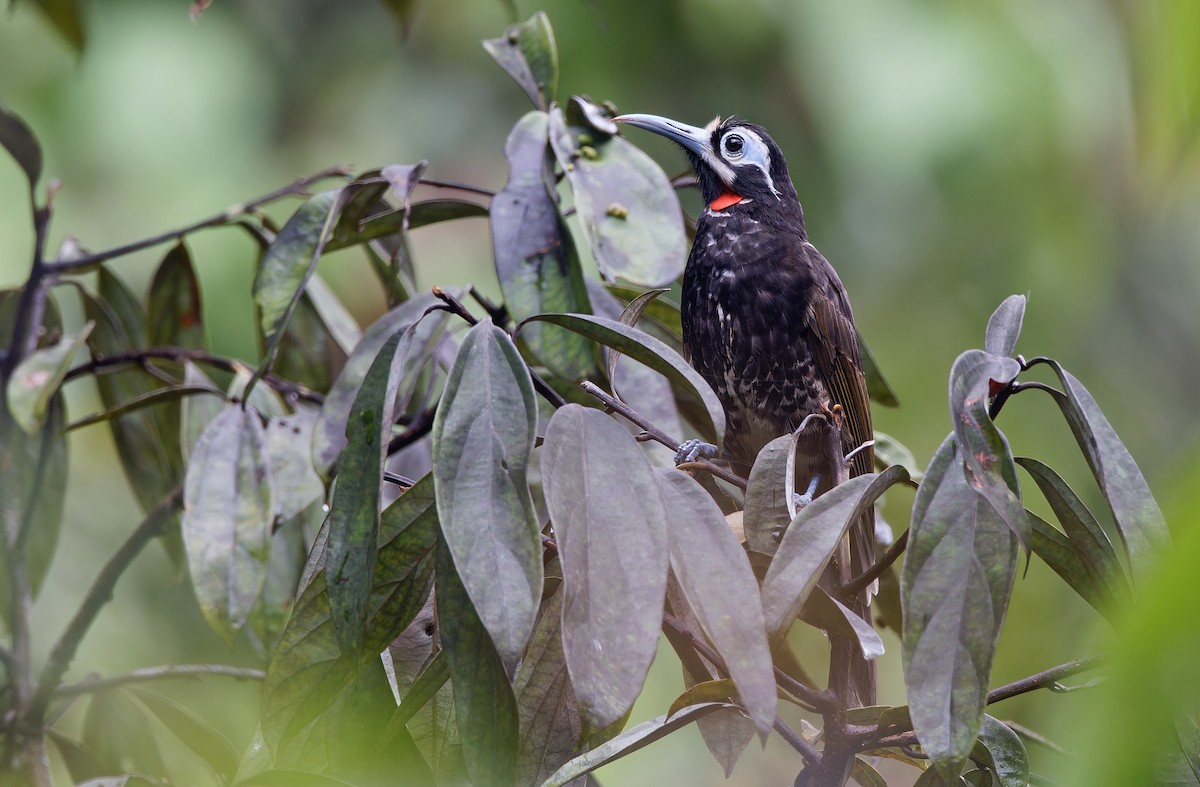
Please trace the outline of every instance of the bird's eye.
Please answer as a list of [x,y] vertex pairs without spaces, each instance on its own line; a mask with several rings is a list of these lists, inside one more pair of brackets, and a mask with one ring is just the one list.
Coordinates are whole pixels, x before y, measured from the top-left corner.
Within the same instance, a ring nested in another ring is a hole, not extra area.
[[728,134],[723,140],[722,144],[724,153],[729,157],[736,158],[742,155],[745,145],[745,140],[740,134]]

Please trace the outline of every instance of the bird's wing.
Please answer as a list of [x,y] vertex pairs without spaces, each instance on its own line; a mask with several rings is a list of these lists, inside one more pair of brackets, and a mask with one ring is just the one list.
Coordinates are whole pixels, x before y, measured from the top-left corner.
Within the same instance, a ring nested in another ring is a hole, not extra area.
[[[812,244],[805,242],[804,249],[812,264],[815,280],[805,317],[806,324],[817,339],[811,347],[817,367],[834,404],[840,404],[846,419],[843,428],[849,439],[844,441],[852,450],[873,438],[869,397],[849,301],[841,281],[832,267]],[[855,455],[852,461],[851,477],[872,471],[873,450],[867,449]]]

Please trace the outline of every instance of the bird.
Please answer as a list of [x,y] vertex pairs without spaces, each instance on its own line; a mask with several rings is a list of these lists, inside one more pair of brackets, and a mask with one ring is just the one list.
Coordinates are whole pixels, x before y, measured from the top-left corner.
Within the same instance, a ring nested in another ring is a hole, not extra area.
[[[727,418],[723,456],[738,474],[746,478],[759,452],[769,441],[796,430],[810,413],[826,416],[810,420],[798,438],[796,479],[802,505],[828,491],[842,478],[871,472],[873,465],[871,410],[850,299],[835,269],[808,238],[802,207],[781,150],[764,128],[733,116],[697,127],[656,115],[627,113],[613,120],[666,137],[682,147],[696,175],[704,205],[696,220],[694,241],[684,269],[681,302],[684,355],[717,394]],[[871,511],[850,528],[850,572],[856,577],[874,563],[874,517]],[[870,661],[853,667],[850,688],[864,706],[874,704],[875,680]],[[716,446],[691,440],[683,445],[676,461],[716,456]],[[868,620],[866,592],[855,598],[852,608]]]

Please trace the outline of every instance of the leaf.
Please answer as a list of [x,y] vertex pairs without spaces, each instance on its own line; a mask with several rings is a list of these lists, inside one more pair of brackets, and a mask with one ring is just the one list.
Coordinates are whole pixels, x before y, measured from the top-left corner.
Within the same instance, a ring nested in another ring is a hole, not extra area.
[[580,742],[582,723],[566,665],[561,631],[564,594],[560,585],[543,604],[526,654],[514,684],[520,719],[520,734],[517,761],[517,783],[539,784],[571,758]]
[[180,347],[192,349],[202,348],[206,345],[204,333],[203,314],[199,286],[188,249],[181,239],[166,255],[155,272],[149,291],[147,322],[149,342],[154,347]]
[[1004,385],[1012,381],[1020,371],[1020,365],[1013,359],[993,356],[978,350],[969,350],[960,355],[952,367],[950,378],[950,406],[956,441],[964,460],[963,470],[970,486],[987,501],[996,513],[1013,531],[1024,548],[1029,550],[1030,526],[1024,515],[1014,461],[1006,437],[995,426],[988,411],[989,392],[993,383]]
[[[688,248],[677,196],[665,174],[646,154],[621,137],[607,135],[590,125],[570,125],[562,110],[556,107],[550,110],[549,138],[556,157],[565,172],[573,193],[576,209],[584,235],[605,278],[619,278],[652,288],[669,284],[681,276]],[[580,97],[572,97],[572,109],[580,113],[597,110]]]
[[227,738],[217,729],[188,708],[160,694],[134,687],[129,690],[186,746],[199,756],[226,780],[231,780],[236,772],[240,757]]
[[292,415],[271,417],[265,427],[265,445],[275,499],[275,520],[281,523],[289,521],[311,505],[324,499],[325,488],[313,467],[308,449],[312,441],[312,431],[318,414],[314,409],[298,407]]
[[448,318],[445,312],[435,311],[423,317],[429,308],[439,302],[432,294],[425,294],[407,301],[386,313],[367,329],[326,396],[314,429],[312,450],[314,468],[326,479],[346,445],[345,433],[350,412],[360,386],[372,363],[390,337],[419,322],[420,327],[415,332],[401,379],[408,381],[428,359],[428,353],[442,335]]
[[1083,502],[1057,473],[1047,465],[1033,458],[1021,457],[1015,461],[1033,477],[1091,577],[1111,595],[1109,600],[1129,601],[1131,591],[1116,553],[1104,530]]
[[[427,476],[398,498],[381,516],[378,557],[374,565],[365,641],[360,655],[341,652],[334,629],[324,567],[318,568],[307,581],[302,580],[300,594],[268,668],[262,699],[262,725],[264,738],[278,766],[321,769],[327,764],[324,746],[328,720],[324,714],[348,691],[357,673],[403,631],[424,606],[432,588],[433,554],[438,528],[432,478]],[[319,560],[322,549],[315,545],[314,556]]]
[[237,787],[355,787],[347,782],[317,773],[283,768],[275,768],[254,775],[244,780],[237,782]]
[[[636,296],[625,306],[618,318],[619,323],[629,326],[636,326],[644,310],[660,295],[670,290],[666,288],[648,290]],[[615,384],[617,364],[620,357],[620,350],[613,349],[608,351],[607,369],[609,381],[615,391]]]
[[744,498],[743,527],[748,548],[765,555],[774,555],[790,521],[785,490],[788,454],[794,439],[791,434],[778,437],[766,444],[760,451],[750,472]]
[[166,780],[168,774],[155,739],[149,719],[143,709],[123,689],[111,689],[95,693],[88,705],[83,724],[82,744],[95,753],[100,763],[107,767],[109,773],[140,773],[148,777]]
[[[30,593],[36,599],[55,554],[61,528],[68,473],[67,445],[64,432],[65,406],[64,396],[60,392],[48,402],[44,425],[38,433],[31,435],[19,428],[7,412],[0,412],[0,527],[5,539],[15,536],[20,549],[14,553],[22,561]],[[9,560],[0,558],[0,621],[9,626],[11,610]]]
[[975,748],[978,760],[987,765],[1000,787],[1027,787],[1030,779],[1028,759],[1024,745],[1016,733],[1003,723],[989,715],[985,715],[979,734],[979,740]]
[[503,36],[483,41],[483,47],[502,69],[513,78],[538,109],[546,111],[555,99],[558,79],[558,57],[553,32],[546,14],[540,11],[525,22],[509,26]]
[[900,403],[896,393],[884,377],[874,357],[861,335],[856,329],[858,345],[862,362],[862,370],[866,380],[869,398],[879,404],[888,407],[898,407]]
[[667,512],[670,567],[702,629],[723,660],[737,687],[739,696],[760,735],[768,736],[776,717],[777,696],[772,661],[766,634],[758,585],[745,552],[731,532],[718,506],[695,480],[680,470],[655,470]]
[[994,651],[1006,612],[1017,567],[1017,541],[1011,530],[986,500],[969,486],[965,475],[957,471],[963,462],[952,433],[934,455],[914,503],[905,560],[901,576],[901,592],[904,611],[903,664],[912,720],[921,745],[943,774],[957,773],[971,749],[982,723]]
[[883,641],[870,623],[831,596],[822,588],[817,588],[815,593],[811,593],[800,613],[801,617],[828,631],[837,631],[858,644],[863,659],[869,660],[877,658],[885,653]]
[[180,436],[179,441],[184,462],[188,462],[193,447],[205,428],[224,408],[225,397],[223,392],[191,361],[184,361],[184,385],[198,388],[206,386],[212,387],[216,394],[209,396],[199,395],[186,397],[183,401],[180,412]]
[[898,465],[905,467],[911,480],[918,485],[923,477],[923,472],[911,450],[890,435],[875,430],[874,434],[875,444],[873,449],[877,465],[882,464],[883,466]]
[[1033,527],[1031,544],[1033,553],[1041,559],[1086,601],[1105,617],[1111,618],[1118,608],[1109,588],[1090,572],[1078,547],[1066,536],[1032,512],[1026,512]]
[[74,784],[81,784],[100,777],[108,771],[99,760],[98,755],[88,747],[79,742],[64,736],[52,728],[46,730],[47,738],[53,742],[61,757],[71,779]]
[[802,509],[789,525],[780,543],[762,584],[763,606],[768,635],[772,641],[783,636],[814,587],[850,524],[873,506],[875,500],[894,484],[902,481],[908,476],[902,467],[894,466],[882,472],[857,476],[833,488]]
[[[326,391],[330,386],[335,369],[343,362],[340,349],[334,342],[330,331],[311,297],[313,286],[319,281],[315,273],[300,299],[279,343],[279,351],[273,368],[275,373],[285,379],[301,384],[314,391]],[[336,301],[335,297],[325,289],[330,298]]]
[[518,327],[518,331],[532,322],[542,321],[554,323],[621,352],[665,375],[673,382],[681,385],[702,401],[708,413],[711,424],[710,440],[719,446],[723,442],[726,426],[724,409],[713,390],[682,356],[660,341],[638,329],[601,317],[582,314],[541,314],[530,318]]
[[362,337],[362,331],[356,319],[323,279],[315,273],[309,280],[305,289],[305,299],[312,307],[331,338],[342,353],[349,355]]
[[1142,583],[1152,570],[1155,556],[1170,540],[1165,520],[1142,473],[1091,395],[1076,378],[1055,361],[1047,359],[1045,363],[1049,364],[1061,380],[1065,393],[1053,395],[1069,425],[1108,504],[1129,559],[1130,571],[1135,585]]
[[614,737],[608,741],[569,761],[543,783],[541,787],[559,787],[606,764],[636,751],[668,735],[702,717],[728,705],[724,703],[705,703],[691,706],[673,715],[663,715],[638,725]]
[[1003,301],[989,319],[986,331],[984,350],[991,355],[1008,357],[1012,355],[1021,330],[1027,302],[1025,295],[1011,295]]
[[29,183],[31,196],[36,188],[42,172],[43,164],[42,152],[35,136],[30,128],[22,118],[0,103],[0,144],[13,158],[24,172]]
[[[109,423],[124,472],[144,512],[150,512],[183,478],[178,411],[156,406],[130,413]],[[146,346],[145,315],[136,297],[122,281],[105,266],[98,273],[98,296],[83,292],[84,316],[97,324],[88,337],[88,346],[93,359],[101,359]],[[157,380],[138,368],[93,376],[106,410],[163,386]],[[174,528],[169,528],[168,549],[181,559],[182,549]]]
[[329,252],[402,233],[407,226],[409,230],[441,222],[465,218],[480,218],[489,216],[488,208],[467,200],[442,198],[413,203],[407,211],[400,209],[389,210],[369,217],[348,227],[340,224],[324,248]]
[[668,560],[668,523],[662,496],[649,465],[633,437],[608,415],[571,403],[557,410],[547,427],[541,457],[541,472],[547,506],[557,538],[564,579],[563,638],[567,664],[583,718],[592,729],[603,728],[624,716],[639,695],[657,645],[666,587]]
[[391,12],[397,24],[402,39],[408,39],[419,5],[419,0],[382,0],[384,4]]
[[860,757],[855,757],[851,767],[851,776],[860,787],[887,787],[887,783],[879,773],[864,760]]
[[[644,304],[643,315],[660,329],[678,340],[682,338],[682,330],[680,306],[675,295],[662,295]],[[593,294],[596,288],[611,294],[621,301],[629,303],[645,292],[639,288],[633,288],[617,283],[602,284],[589,279],[589,294]]]
[[48,407],[52,398],[58,391],[68,371],[76,353],[93,329],[94,323],[90,321],[76,334],[65,336],[53,346],[35,351],[19,363],[7,381],[6,396],[9,411],[14,421],[28,434],[32,435],[40,430],[46,419]]
[[335,631],[342,649],[353,654],[359,653],[364,641],[380,522],[380,488],[400,376],[412,340],[413,330],[411,326],[388,339],[371,365],[359,389],[346,424],[347,445],[343,453],[330,508],[327,565],[327,581]]
[[[532,110],[515,125],[504,147],[509,166],[508,182],[491,202],[490,219],[496,272],[509,314],[517,323],[542,312],[586,312],[590,309],[579,260],[570,234],[560,217],[552,178],[552,159],[547,140],[547,114]],[[535,356],[558,374],[573,381],[588,375],[594,368],[592,349],[584,338],[555,326],[532,325],[523,338]]]
[[262,591],[267,575],[270,530],[274,509],[273,496],[263,430],[256,412],[229,405],[207,426],[194,447],[185,483],[183,516],[181,526],[193,587],[202,612],[211,627],[229,644],[248,619]]
[[462,740],[466,769],[472,785],[512,785],[515,779],[519,726],[517,703],[504,666],[478,616],[455,569],[450,553],[444,541],[439,541],[436,556],[436,598],[441,641],[447,653],[454,693],[456,717]]
[[259,310],[260,326],[266,349],[265,362],[268,366],[273,360],[282,336],[321,254],[325,240],[335,221],[344,198],[342,189],[332,189],[316,195],[300,206],[284,226],[261,259],[253,287],[254,301]]
[[528,485],[527,468],[537,434],[537,405],[528,369],[508,335],[485,317],[465,335],[447,378],[432,427],[432,460],[442,532],[459,576],[482,623],[490,635],[507,670],[515,670],[531,633],[542,593],[543,578],[540,527]]

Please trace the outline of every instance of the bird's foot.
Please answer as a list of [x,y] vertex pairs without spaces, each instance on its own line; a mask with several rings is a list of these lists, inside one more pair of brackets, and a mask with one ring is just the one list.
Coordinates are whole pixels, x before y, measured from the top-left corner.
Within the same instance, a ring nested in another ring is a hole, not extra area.
[[820,476],[816,475],[811,480],[804,494],[793,494],[793,501],[797,511],[801,510],[813,502],[815,492],[820,480]]
[[700,459],[711,459],[717,455],[717,447],[713,444],[697,439],[690,439],[681,442],[674,457],[675,465],[679,465],[696,461]]

